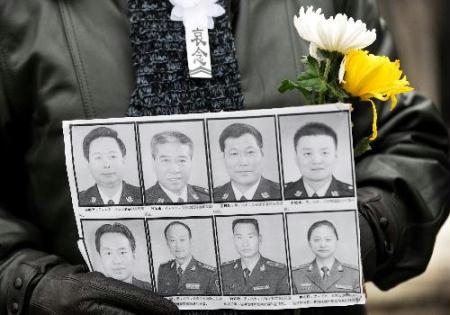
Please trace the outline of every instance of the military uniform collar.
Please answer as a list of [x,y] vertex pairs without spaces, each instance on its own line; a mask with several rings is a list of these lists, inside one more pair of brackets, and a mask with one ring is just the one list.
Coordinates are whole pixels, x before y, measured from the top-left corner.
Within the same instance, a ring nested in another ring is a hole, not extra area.
[[303,179],[303,183],[308,196],[308,197],[312,197],[315,192],[319,197],[325,197],[333,179],[333,177],[331,177],[321,188],[316,191]]
[[241,192],[231,180],[231,186],[236,200],[240,200],[243,195],[247,200],[252,200],[256,191],[257,190],[261,180],[261,176],[256,183],[252,186],[244,193]]
[[243,263],[241,258],[240,260],[240,264],[243,271],[246,268],[250,270],[250,274],[252,274],[255,267],[260,266],[262,263],[262,256],[260,255],[259,259],[256,260],[250,264],[251,265],[245,266]]
[[174,262],[175,262],[174,266],[177,270],[179,266],[180,266],[184,273],[187,270],[192,268],[193,266],[194,268],[195,261],[191,255],[191,258],[187,261],[184,263],[180,265],[175,259]]
[[334,266],[335,268],[336,260],[334,257],[334,261],[333,259],[332,263],[326,264],[319,263],[316,259],[315,262],[317,265],[317,267],[321,275],[323,276],[322,266],[323,267],[327,267],[328,269],[328,276],[330,273]]
[[164,187],[158,181],[158,184],[163,191],[170,199],[173,203],[177,203],[179,198],[183,198],[183,202],[187,202],[188,201],[187,186],[186,184],[182,191],[179,195],[172,192]]
[[[342,264],[335,258],[333,263],[331,266],[325,265],[329,268],[330,272],[331,270],[335,270],[339,272],[341,272],[344,270]],[[312,271],[317,268],[317,270],[320,270],[321,267],[323,267],[323,265],[321,265],[316,261],[318,260],[314,260],[308,267],[308,271]]]
[[120,182],[120,187],[116,193],[112,198],[107,196],[97,184],[96,186],[98,191],[103,202],[103,204],[107,205],[109,200],[113,200],[113,201],[115,205],[120,204],[120,200],[122,195],[123,189],[123,181]]

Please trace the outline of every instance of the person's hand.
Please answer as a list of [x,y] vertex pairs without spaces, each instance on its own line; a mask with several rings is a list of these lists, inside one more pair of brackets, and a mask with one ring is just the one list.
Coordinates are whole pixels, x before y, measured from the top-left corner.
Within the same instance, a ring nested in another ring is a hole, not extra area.
[[364,281],[368,281],[372,279],[376,268],[376,250],[374,238],[372,230],[366,218],[359,212],[360,237],[361,256],[362,260],[363,268]]
[[178,314],[178,309],[174,304],[152,292],[144,290],[130,284],[104,276],[98,272],[88,272],[81,266],[75,266],[63,263],[52,268],[41,277],[30,294],[26,313],[35,315],[48,314],[106,314],[110,315],[119,314]]

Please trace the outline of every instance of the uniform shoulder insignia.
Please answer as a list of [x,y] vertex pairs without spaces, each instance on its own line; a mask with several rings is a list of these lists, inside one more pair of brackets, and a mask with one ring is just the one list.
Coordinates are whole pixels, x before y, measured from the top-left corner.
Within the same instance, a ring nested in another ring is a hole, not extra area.
[[308,264],[304,264],[297,266],[293,267],[292,271],[293,270],[297,270],[306,269],[310,266],[310,263],[306,263]]
[[267,259],[266,264],[271,267],[282,268],[286,268],[284,267],[286,266],[281,263],[276,262],[274,261],[268,260]]
[[214,196],[215,200],[225,200],[228,198],[229,194],[227,193],[225,188],[226,184],[221,186],[213,188]]
[[229,265],[233,264],[237,262],[237,260],[229,260],[231,261],[227,261],[222,264],[222,265],[226,266],[224,265]]
[[210,191],[206,188],[205,188],[198,186],[192,185],[192,187],[195,191],[199,193],[208,194],[209,192]]
[[201,262],[198,262],[198,265],[202,268],[206,269],[210,271],[216,271],[216,267],[215,269],[214,267]]
[[345,263],[341,263],[342,266],[346,268],[353,269],[359,271],[359,268],[356,266],[351,264]]
[[220,186],[215,187],[214,190],[220,192],[220,193],[226,189],[227,184],[226,183]]
[[168,260],[168,261],[161,263],[160,267],[165,267],[163,268],[167,267],[171,267],[169,266],[175,261],[173,260]]
[[291,197],[294,196],[298,198],[299,197],[303,194],[298,183],[298,181],[293,181],[295,182],[289,182],[286,184],[285,185],[285,195],[287,195]]
[[173,260],[175,259],[171,259],[163,263],[165,266],[165,264],[169,264],[175,261]]
[[353,185],[337,180],[336,181],[336,185],[338,190],[353,190]]
[[293,187],[295,183],[296,182],[289,182],[287,183],[283,186],[287,189],[289,189]]
[[147,203],[164,203],[165,201],[162,194],[161,193],[156,190],[158,190],[157,185],[153,185],[145,191],[145,198]]

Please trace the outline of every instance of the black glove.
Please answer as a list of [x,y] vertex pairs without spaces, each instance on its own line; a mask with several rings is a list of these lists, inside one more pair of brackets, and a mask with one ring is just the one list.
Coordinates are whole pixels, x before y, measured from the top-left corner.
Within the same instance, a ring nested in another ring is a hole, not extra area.
[[373,233],[368,221],[360,212],[359,214],[360,236],[361,259],[362,259],[364,281],[370,281],[373,277],[376,270],[377,260],[377,256],[375,242]]
[[178,309],[174,304],[152,292],[144,290],[130,284],[104,276],[98,272],[86,272],[86,267],[61,264],[53,267],[37,279],[32,292],[28,294],[29,300],[25,308],[25,313],[34,315],[49,314],[106,314],[110,315],[119,314],[178,314]]
[[371,281],[374,277],[378,267],[382,262],[384,245],[389,245],[387,241],[380,243],[387,238],[387,234],[386,227],[389,221],[384,217],[382,217],[380,213],[388,211],[387,206],[382,201],[378,190],[374,188],[366,187],[362,188],[358,188],[358,205],[360,232],[360,239],[361,255],[363,267],[364,281]]

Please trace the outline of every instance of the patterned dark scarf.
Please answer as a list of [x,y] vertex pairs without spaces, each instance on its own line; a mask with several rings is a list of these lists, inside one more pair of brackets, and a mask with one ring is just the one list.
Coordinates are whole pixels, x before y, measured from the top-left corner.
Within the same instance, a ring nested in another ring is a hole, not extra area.
[[[164,115],[185,113],[230,110],[238,110],[243,108],[243,98],[240,86],[240,77],[235,52],[234,42],[227,13],[215,19],[215,26],[209,33],[211,53],[212,79],[200,79],[190,78],[187,62],[184,27],[182,22],[175,22],[170,20],[172,6],[168,0],[129,0],[130,38],[133,52],[132,57],[136,80],[136,86],[131,97],[128,112],[129,116]],[[182,314],[235,314],[235,311],[186,311]],[[225,0],[221,0],[217,3],[223,6]]]
[[[136,78],[136,85],[130,100],[128,115],[133,116],[160,115],[227,110],[238,110],[243,108],[243,98],[240,86],[240,78],[237,61],[235,55],[234,39],[232,35],[229,18],[227,14],[214,18],[215,26],[209,33],[211,51],[212,79],[206,79],[190,78],[187,63],[185,36],[183,23],[170,20],[171,11],[173,7],[169,0],[129,0],[130,39],[133,51],[132,57]],[[224,7],[225,0],[219,0],[218,3]]]

